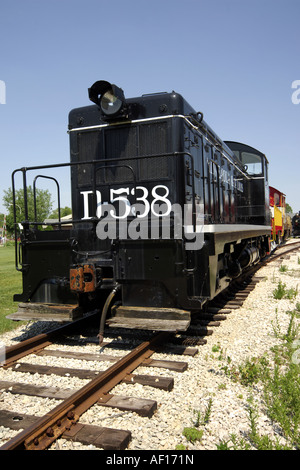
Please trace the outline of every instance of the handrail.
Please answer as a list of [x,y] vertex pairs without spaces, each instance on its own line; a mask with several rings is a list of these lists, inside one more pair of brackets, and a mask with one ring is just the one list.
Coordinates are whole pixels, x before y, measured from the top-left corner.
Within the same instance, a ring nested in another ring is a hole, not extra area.
[[[20,254],[18,254],[18,225],[16,215],[16,191],[15,178],[17,174],[21,172],[23,177],[24,210],[25,214],[25,220],[21,222],[25,231],[31,226],[36,226],[43,225],[52,226],[58,223],[39,221],[37,220],[36,199],[36,180],[39,178],[45,178],[54,180],[57,185],[59,210],[59,227],[68,224],[80,224],[97,223],[100,219],[96,216],[89,219],[70,219],[66,221],[62,221],[60,215],[60,194],[59,183],[55,178],[40,174],[35,177],[34,182],[34,221],[29,221],[27,190],[27,173],[31,171],[59,168],[74,167],[84,165],[92,165],[94,168],[93,194],[96,194],[96,172],[104,167],[112,167],[116,168],[122,166],[127,167],[133,172],[134,180],[133,184],[136,184],[136,176],[132,167],[128,165],[128,161],[141,160],[151,158],[186,157],[190,158],[191,162],[192,173],[194,173],[194,158],[191,153],[184,151],[182,152],[170,152],[162,154],[154,154],[129,157],[114,158],[94,160],[90,160],[81,162],[72,162],[25,167],[14,170],[12,174],[13,211],[14,223],[15,249],[15,266],[18,271],[22,271],[22,266],[20,269]],[[193,193],[192,199],[193,203],[193,213],[195,212],[194,190],[194,180],[192,189]],[[193,226],[195,225],[195,219],[193,214]],[[127,164],[121,165],[124,160]],[[98,166],[102,164],[104,166]]]
[[34,180],[33,184],[34,204],[34,214],[35,222],[37,222],[37,218],[36,201],[36,182],[38,178],[42,178],[49,179],[55,181],[55,182],[57,186],[58,207],[58,215],[59,223],[61,218],[60,215],[60,193],[59,184],[56,178],[44,175],[37,175]]
[[[14,207],[14,225],[16,226],[15,193],[15,175],[19,172],[23,172],[23,186],[26,184],[26,173],[30,171],[39,170],[67,167],[72,167],[80,165],[96,165],[98,166],[95,170],[95,173],[104,166],[99,167],[101,163],[106,164],[105,168],[111,167],[126,166],[133,171],[129,165],[111,165],[107,166],[107,163],[111,163],[115,162],[119,163],[123,161],[134,160],[140,160],[150,158],[173,157],[182,157],[187,156],[191,158],[193,164],[193,157],[189,152],[183,151],[185,152],[172,152],[161,154],[154,154],[130,157],[113,158],[107,159],[92,160],[81,162],[71,162],[59,164],[53,164],[20,168],[15,170],[12,174],[12,187]],[[31,225],[53,225],[53,223],[47,223],[35,220],[35,222],[28,220],[27,194],[26,187],[23,187],[24,192],[24,205],[26,205],[25,216],[25,221],[21,223],[26,226]],[[87,220],[79,220],[71,219],[66,222],[60,221],[61,224],[68,223],[75,223],[82,222],[86,224]],[[89,221],[98,220],[98,217],[92,217]],[[96,183],[96,178],[94,178],[94,187]],[[136,181],[135,174],[133,179]],[[95,186],[92,191],[95,192]],[[37,175],[42,177],[44,175]],[[50,177],[49,177],[49,179],[55,179]]]

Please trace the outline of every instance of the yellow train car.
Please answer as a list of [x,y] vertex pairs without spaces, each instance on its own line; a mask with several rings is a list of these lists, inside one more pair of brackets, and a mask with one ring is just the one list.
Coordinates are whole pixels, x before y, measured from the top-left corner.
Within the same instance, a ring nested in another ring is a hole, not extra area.
[[271,241],[277,245],[281,244],[285,240],[291,235],[291,221],[290,217],[286,213],[286,195],[280,191],[275,188],[270,186],[269,188],[270,192],[270,207],[272,219],[271,223],[272,223]]

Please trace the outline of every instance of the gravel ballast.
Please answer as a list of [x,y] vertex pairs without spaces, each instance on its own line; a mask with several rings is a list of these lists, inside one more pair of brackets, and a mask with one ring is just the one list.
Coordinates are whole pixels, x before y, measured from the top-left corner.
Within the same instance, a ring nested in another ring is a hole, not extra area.
[[[150,418],[142,417],[132,412],[127,412],[95,405],[80,418],[80,422],[95,425],[132,431],[132,438],[128,450],[174,450],[179,443],[191,450],[215,450],[221,441],[229,441],[232,434],[245,439],[250,430],[248,409],[249,405],[248,398],[253,395],[259,412],[258,431],[284,443],[278,427],[266,415],[262,394],[258,384],[253,388],[244,386],[228,377],[222,368],[227,364],[226,358],[230,358],[230,364],[239,365],[248,358],[257,357],[269,352],[272,347],[280,342],[274,333],[274,324],[286,333],[290,318],[286,312],[294,309],[300,298],[299,290],[300,276],[299,251],[279,261],[275,261],[260,269],[258,274],[261,279],[239,309],[231,311],[218,327],[214,327],[212,336],[206,336],[207,344],[200,346],[198,354],[194,357],[155,353],[152,357],[156,359],[176,360],[188,362],[188,369],[182,373],[157,368],[139,367],[135,373],[174,377],[174,389],[169,392],[137,384],[131,385],[122,384],[115,387],[111,393],[115,394],[156,400],[158,405],[157,412]],[[14,395],[7,391],[0,391],[0,409],[41,416],[59,404],[58,400],[20,395]],[[79,388],[89,381],[69,376],[64,377],[32,375],[15,371],[0,369],[0,380],[28,383],[44,386],[59,387],[72,390]],[[76,367],[85,369],[103,370],[112,363],[82,361],[52,357],[39,357],[33,355],[22,359],[22,362],[67,367]],[[0,341],[8,346],[19,341],[21,336],[24,340],[30,330],[30,337],[43,331],[49,326],[43,322],[37,322],[29,326],[22,326],[1,336]],[[184,428],[194,426],[198,411],[202,416],[210,403],[211,407],[208,423],[202,426],[203,434],[201,440],[191,444],[182,434]],[[286,299],[276,300],[272,295],[280,280],[286,284],[286,289],[299,287],[296,297],[291,300]],[[96,449],[92,447],[60,439],[50,448],[57,449]],[[68,346],[63,344],[59,349],[95,353],[99,352],[99,346],[91,344]],[[3,427],[0,422],[0,446],[13,437],[17,432]],[[124,355],[124,351],[111,350],[102,347],[104,354]],[[288,267],[283,273],[279,269],[281,263]],[[48,348],[58,349],[54,344]]]

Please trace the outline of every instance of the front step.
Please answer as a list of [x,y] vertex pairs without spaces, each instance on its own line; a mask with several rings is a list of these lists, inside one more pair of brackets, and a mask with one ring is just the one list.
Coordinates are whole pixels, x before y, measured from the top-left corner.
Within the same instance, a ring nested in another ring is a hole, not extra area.
[[82,309],[75,304],[64,304],[36,303],[26,302],[18,304],[18,311],[15,313],[7,315],[6,318],[13,320],[23,320],[27,321],[31,320],[38,321],[49,321],[66,322],[76,320],[82,317],[83,315]]
[[140,307],[126,306],[112,306],[112,317],[107,320],[108,326],[123,328],[162,331],[168,331],[172,332],[179,331],[186,331],[190,324],[191,318],[191,312],[189,311],[173,308]]

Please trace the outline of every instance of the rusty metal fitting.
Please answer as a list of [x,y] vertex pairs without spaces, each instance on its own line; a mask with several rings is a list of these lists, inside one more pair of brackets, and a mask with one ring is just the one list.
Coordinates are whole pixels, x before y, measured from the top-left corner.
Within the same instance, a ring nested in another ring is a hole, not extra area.
[[67,417],[69,420],[73,420],[75,415],[73,411],[69,411],[67,414]]
[[94,264],[83,264],[85,265],[80,265],[70,268],[70,289],[75,292],[94,292],[96,288],[96,270]]
[[54,435],[54,431],[52,427],[49,427],[46,432],[46,435],[49,437],[53,437]]

